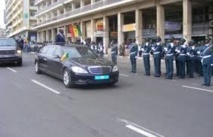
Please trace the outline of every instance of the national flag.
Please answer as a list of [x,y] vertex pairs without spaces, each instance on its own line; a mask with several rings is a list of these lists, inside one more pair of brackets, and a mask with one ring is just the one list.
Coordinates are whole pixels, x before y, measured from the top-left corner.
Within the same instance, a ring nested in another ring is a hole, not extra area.
[[61,61],[63,61],[69,58],[69,53],[63,53],[65,54],[61,57]]
[[76,25],[73,25],[73,29],[75,37],[78,37],[79,35],[79,33]]
[[75,35],[73,29],[73,25],[69,25],[69,27],[68,25],[69,31],[71,35],[71,37],[75,37]]

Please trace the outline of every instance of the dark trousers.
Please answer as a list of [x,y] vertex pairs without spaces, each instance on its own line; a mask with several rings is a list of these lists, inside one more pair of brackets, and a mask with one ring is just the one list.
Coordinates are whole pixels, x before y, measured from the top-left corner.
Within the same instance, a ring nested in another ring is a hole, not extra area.
[[166,57],[165,62],[166,60],[166,78],[171,79],[173,78],[173,56],[170,56]]
[[134,57],[130,57],[131,67],[131,71],[134,73],[136,73],[136,60],[135,55]]
[[181,60],[180,62],[179,60],[179,67],[180,73],[179,77],[181,78],[185,78],[185,74],[186,62],[185,60]]
[[207,65],[203,65],[203,84],[208,85],[208,87],[211,83],[212,69],[211,65],[209,64],[205,64]]
[[205,75],[203,73],[203,69],[201,61],[198,62],[198,67],[199,75],[201,76]]
[[190,68],[190,64],[189,60],[186,60],[186,74],[189,75]]
[[154,57],[154,65],[155,73],[155,77],[160,77],[161,73],[161,58],[159,57]]
[[117,65],[117,59],[116,55],[112,54],[111,57],[112,61],[114,65]]
[[180,74],[179,66],[179,62],[176,58],[175,60],[176,64],[176,75],[179,76]]
[[192,78],[195,76],[193,75],[195,70],[195,62],[192,58],[192,60],[188,60],[188,64],[189,65],[188,68],[189,66],[188,70],[189,68],[188,72],[189,70],[188,74],[189,72],[189,77]]
[[144,56],[143,59],[144,63],[145,73],[146,75],[150,75],[150,60],[149,56]]

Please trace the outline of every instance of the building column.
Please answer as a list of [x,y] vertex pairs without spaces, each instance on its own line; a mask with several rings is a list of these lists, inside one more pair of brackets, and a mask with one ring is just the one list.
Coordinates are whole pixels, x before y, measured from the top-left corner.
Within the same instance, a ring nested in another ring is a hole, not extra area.
[[80,0],[80,8],[84,7],[85,3],[85,1],[84,0]]
[[95,3],[95,0],[91,0],[91,4]]
[[186,40],[186,41],[190,41],[191,40],[192,30],[192,9],[190,0],[183,0],[183,38],[187,39]]
[[137,44],[141,45],[142,43],[142,11],[138,9],[136,9],[135,14],[136,18],[135,16],[136,20],[136,29],[135,36]]
[[46,30],[46,41],[50,41],[49,32],[50,31]]
[[92,41],[96,42],[95,35],[94,37],[95,29],[95,20],[93,19],[91,19],[91,41]]
[[44,42],[44,32],[42,30],[41,35],[41,42]]
[[104,18],[103,16],[103,22],[104,30],[103,41],[104,51],[107,55],[108,54],[108,50],[109,40],[109,18],[105,16]]
[[72,10],[75,10],[76,8],[76,6],[74,2],[72,4]]
[[122,27],[123,28],[124,19],[124,15],[123,14],[119,12],[117,16],[118,16],[118,46],[119,48],[121,44],[122,45],[124,42],[124,35]]
[[52,42],[55,42],[55,38],[56,36],[54,31],[56,31],[53,29],[55,28],[51,29],[52,35]]
[[157,11],[156,15],[157,13],[157,36],[160,36],[162,40],[163,43],[165,40],[165,30],[164,26],[165,22],[165,10],[163,6],[161,4],[160,6],[160,1],[158,0],[157,8],[156,12]]
[[81,37],[81,43],[83,40],[84,42],[86,38],[85,33],[86,29],[85,24],[85,22],[81,21],[80,23]]

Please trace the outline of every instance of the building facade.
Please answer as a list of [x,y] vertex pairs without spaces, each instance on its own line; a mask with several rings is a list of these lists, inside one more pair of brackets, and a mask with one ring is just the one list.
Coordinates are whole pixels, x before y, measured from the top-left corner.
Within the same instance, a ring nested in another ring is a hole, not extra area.
[[6,37],[6,30],[4,28],[0,28],[0,37]]
[[[59,28],[63,28],[65,31],[66,41],[72,41],[89,39],[96,42],[103,41],[106,51],[111,40],[117,41],[119,45],[122,44],[130,39],[136,39],[138,44],[142,43],[144,38],[159,36],[164,40],[169,38],[172,36],[176,38],[184,38],[188,40],[194,39],[195,40],[202,40],[207,36],[212,37],[213,17],[213,6],[212,0],[160,0],[36,0],[35,5],[38,6],[38,12],[36,13],[37,23],[33,28],[37,30],[38,42],[49,41],[54,41],[56,35]],[[80,35],[73,35],[73,27],[77,27],[81,31]]]
[[30,40],[35,40],[36,42],[37,36],[36,38],[37,33],[34,30],[33,31],[31,26],[34,24],[36,24],[37,20],[34,16],[37,11],[37,7],[35,5],[34,7],[35,0],[5,0],[5,20],[7,37],[17,37],[21,36],[22,37],[27,38]]

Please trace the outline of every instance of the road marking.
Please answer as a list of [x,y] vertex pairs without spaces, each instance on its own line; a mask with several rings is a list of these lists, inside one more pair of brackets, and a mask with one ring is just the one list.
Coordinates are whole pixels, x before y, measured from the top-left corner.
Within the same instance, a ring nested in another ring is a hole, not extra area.
[[9,67],[6,68],[15,73],[17,73],[17,71]]
[[134,131],[144,136],[149,137],[165,137],[161,135],[150,130],[143,127],[139,125],[128,121],[123,119],[119,119],[118,117],[118,121],[123,122],[121,123],[125,123],[125,127]]
[[42,87],[47,89],[48,90],[49,90],[54,93],[58,95],[61,94],[61,93],[43,84],[37,81],[32,79],[31,81],[36,84]]
[[197,90],[204,91],[208,92],[213,93],[213,90],[211,90],[200,88],[188,86],[183,85],[182,87],[184,88],[193,89]]
[[120,76],[129,77],[129,75],[123,74],[119,74]]

